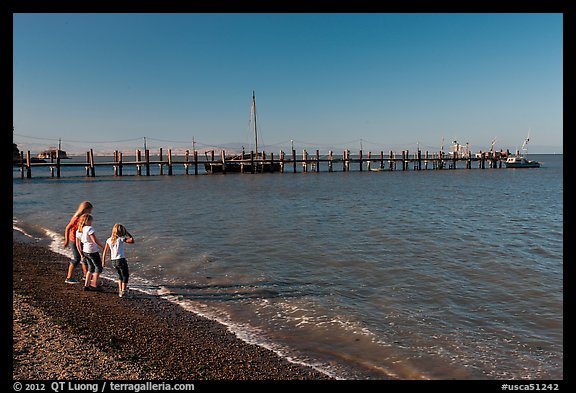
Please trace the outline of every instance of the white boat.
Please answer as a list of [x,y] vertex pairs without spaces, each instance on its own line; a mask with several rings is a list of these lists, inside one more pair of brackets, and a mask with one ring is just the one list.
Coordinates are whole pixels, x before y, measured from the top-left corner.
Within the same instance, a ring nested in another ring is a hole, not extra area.
[[540,167],[540,163],[536,161],[530,160],[523,156],[511,156],[507,158],[505,163],[507,168],[538,168]]
[[52,158],[55,159],[58,155],[60,159],[68,159],[71,157],[68,157],[66,152],[62,150],[58,149],[55,148],[55,147],[51,147],[47,150],[45,150],[38,154],[37,157],[43,159],[48,159]]
[[66,152],[62,150],[61,149],[61,141],[59,138],[58,148],[54,147],[50,147],[48,150],[45,150],[37,155],[37,158],[42,159],[56,159],[58,155],[59,159],[68,159],[71,157],[68,157]]
[[[528,152],[527,145],[529,141],[529,135],[525,140],[520,150],[516,152],[516,155],[508,157],[505,162],[506,168],[538,168],[541,166],[539,162],[528,159]],[[519,154],[521,150],[522,154]]]

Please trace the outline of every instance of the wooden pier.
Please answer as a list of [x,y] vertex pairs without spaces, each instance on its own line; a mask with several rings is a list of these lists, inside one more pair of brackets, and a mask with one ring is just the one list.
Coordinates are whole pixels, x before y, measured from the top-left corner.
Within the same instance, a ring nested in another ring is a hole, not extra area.
[[417,150],[415,153],[404,150],[399,154],[391,150],[386,154],[382,151],[376,154],[360,150],[356,156],[352,156],[349,149],[345,149],[339,157],[335,156],[332,150],[322,157],[318,149],[311,155],[305,148],[299,158],[293,149],[289,155],[280,150],[278,158],[273,154],[260,153],[256,155],[252,151],[248,159],[228,159],[223,149],[218,156],[214,150],[204,153],[204,157],[200,159],[197,151],[186,150],[183,156],[173,157],[171,149],[167,149],[167,154],[160,148],[156,160],[150,160],[150,150],[135,150],[135,161],[124,161],[122,151],[116,150],[113,155],[113,161],[95,162],[93,149],[87,150],[85,162],[62,162],[57,152],[56,157],[50,157],[50,162],[32,163],[30,151],[20,153],[19,165],[22,178],[32,178],[32,167],[49,167],[51,177],[61,178],[62,167],[85,167],[85,177],[96,177],[96,167],[112,167],[112,176],[123,176],[123,169],[127,167],[136,167],[136,176],[151,176],[151,166],[158,165],[160,174],[172,176],[174,166],[183,166],[185,175],[207,173],[205,166],[221,166],[220,174],[230,173],[225,169],[239,165],[241,173],[284,172],[300,173],[321,172],[321,167],[325,168],[324,172],[335,172],[339,167],[341,172],[360,171],[371,171],[375,172],[390,171],[461,169],[472,169],[474,165],[481,169],[503,167],[502,163],[510,153],[500,151],[480,152],[473,156],[469,153],[465,154],[447,154],[443,151],[433,152]]

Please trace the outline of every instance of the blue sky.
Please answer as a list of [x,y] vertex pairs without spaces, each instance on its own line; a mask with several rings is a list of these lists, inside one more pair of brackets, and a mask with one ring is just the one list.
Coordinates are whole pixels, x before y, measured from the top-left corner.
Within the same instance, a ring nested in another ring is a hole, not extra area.
[[148,147],[191,148],[193,136],[199,149],[215,145],[230,150],[239,144],[250,145],[248,124],[252,92],[256,91],[259,145],[269,151],[289,150],[292,139],[296,148],[340,150],[344,148],[381,151],[410,149],[438,150],[443,138],[445,151],[452,140],[470,144],[474,151],[487,149],[496,137],[496,149],[518,149],[530,129],[530,153],[562,152],[563,138],[563,22],[561,14],[468,14],[14,14],[13,101],[14,141],[22,148],[38,152],[62,139],[63,148],[70,152],[99,151],[140,148],[146,136]]

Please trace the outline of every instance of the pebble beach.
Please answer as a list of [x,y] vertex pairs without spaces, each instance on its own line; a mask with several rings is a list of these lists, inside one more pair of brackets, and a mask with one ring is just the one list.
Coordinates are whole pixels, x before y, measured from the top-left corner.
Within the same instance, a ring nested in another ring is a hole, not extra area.
[[[105,281],[100,291],[82,291],[83,284],[65,284],[64,279],[68,262],[67,258],[33,242],[21,242],[14,234],[13,246],[13,380],[61,379],[88,380],[114,379],[121,380],[326,380],[330,377],[312,368],[291,362],[264,348],[244,342],[219,323],[183,310],[178,306],[155,296],[132,291],[129,297],[123,299],[118,296],[116,283]],[[81,270],[77,269],[78,279],[81,280]]]

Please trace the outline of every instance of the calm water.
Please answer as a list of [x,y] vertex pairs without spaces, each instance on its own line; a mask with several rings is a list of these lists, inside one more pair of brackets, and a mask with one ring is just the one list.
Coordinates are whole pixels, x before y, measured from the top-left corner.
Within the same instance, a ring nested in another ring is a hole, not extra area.
[[[563,172],[561,155],[530,155],[545,164],[541,169],[508,169],[372,172],[331,173],[192,176],[113,177],[111,168],[96,168],[97,178],[83,178],[83,169],[62,169],[62,179],[49,179],[47,170],[33,169],[33,180],[20,180],[18,169],[13,172],[13,225],[62,253],[63,230],[81,200],[91,200],[95,206],[93,224],[101,241],[108,237],[115,222],[124,223],[138,242],[126,247],[133,288],[168,298],[191,310],[224,323],[242,339],[268,347],[295,362],[307,363],[338,378],[467,379],[563,379]],[[135,169],[124,168],[124,174],[135,174]],[[115,278],[114,271],[107,269],[105,276]]]

